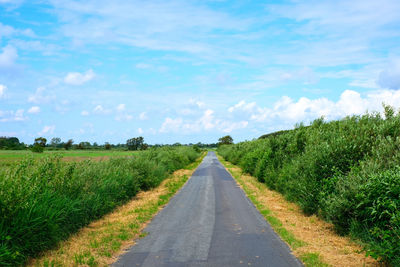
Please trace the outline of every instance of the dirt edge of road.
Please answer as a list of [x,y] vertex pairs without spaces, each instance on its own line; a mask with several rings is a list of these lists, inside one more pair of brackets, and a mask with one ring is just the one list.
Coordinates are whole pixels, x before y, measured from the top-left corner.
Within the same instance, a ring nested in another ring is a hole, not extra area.
[[142,231],[155,215],[168,203],[172,196],[176,194],[187,181],[206,155],[204,152],[199,159],[184,169],[178,170],[172,174],[157,187],[151,190],[138,193],[136,197],[122,206],[118,207],[111,213],[83,228],[67,240],[61,242],[57,248],[45,252],[39,258],[29,260],[28,266],[108,266],[117,260],[120,255],[121,255],[134,244],[136,240],[147,234]]
[[217,156],[220,161],[234,178],[255,206],[292,250],[294,255],[300,259],[307,266],[380,266],[379,263],[370,257],[365,257],[361,246],[357,244],[348,237],[339,236],[334,232],[332,224],[326,222],[315,216],[308,216],[304,215],[296,204],[289,202],[279,193],[271,190],[264,184],[258,181],[256,178],[246,174],[238,167],[226,161],[221,156]]

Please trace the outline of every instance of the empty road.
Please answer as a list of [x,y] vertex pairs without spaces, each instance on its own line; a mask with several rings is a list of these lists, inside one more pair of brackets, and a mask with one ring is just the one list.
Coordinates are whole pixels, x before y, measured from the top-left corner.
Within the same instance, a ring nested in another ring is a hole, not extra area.
[[291,253],[288,247],[274,232],[269,225],[218,160],[214,152],[209,152],[183,188],[173,197],[169,203],[151,222],[144,231],[150,233],[140,240],[112,266],[140,266],[144,267],[161,266],[179,267],[184,266],[266,266],[277,267],[302,265]]

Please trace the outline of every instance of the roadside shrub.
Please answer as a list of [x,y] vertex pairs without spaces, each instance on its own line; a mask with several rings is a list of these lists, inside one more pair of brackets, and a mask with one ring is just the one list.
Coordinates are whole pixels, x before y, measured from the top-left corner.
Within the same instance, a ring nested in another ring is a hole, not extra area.
[[333,223],[339,233],[352,235],[364,241],[366,253],[394,266],[400,265],[400,179],[400,114],[395,114],[394,110],[385,106],[385,119],[378,113],[347,117],[337,121],[326,122],[321,118],[314,121],[308,126],[301,125],[295,129],[267,135],[261,139],[218,148],[218,153],[230,162],[240,165],[244,171],[250,173],[269,187],[282,193],[288,200],[296,202],[306,214],[316,214]]
[[99,218],[133,197],[141,190],[147,190],[156,186],[173,171],[183,167],[196,159],[200,154],[190,147],[180,147],[178,148],[160,148],[143,151],[130,158],[112,158],[106,161],[99,162],[88,160],[80,162],[68,162],[62,161],[60,156],[41,158],[40,161],[28,158],[17,164],[11,165],[0,169],[0,266],[16,266],[24,264],[27,258],[35,256],[39,253],[56,245],[56,244],[92,221]]

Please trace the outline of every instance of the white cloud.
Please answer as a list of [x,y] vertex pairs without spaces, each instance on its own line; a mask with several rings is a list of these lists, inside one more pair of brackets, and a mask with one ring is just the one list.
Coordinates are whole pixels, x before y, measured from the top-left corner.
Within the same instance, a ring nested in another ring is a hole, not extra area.
[[[210,53],[217,54],[209,43],[209,37],[215,38],[216,35],[223,35],[220,31],[229,30],[242,30],[248,26],[248,20],[235,18],[226,13],[209,8],[205,5],[192,2],[175,0],[158,2],[146,1],[113,1],[100,0],[96,1],[76,2],[71,3],[67,1],[52,1],[56,14],[62,22],[61,32],[67,37],[71,38],[76,45],[83,45],[93,43],[114,43],[156,50],[180,51],[199,54]],[[135,25],[135,27],[128,26]]]
[[4,85],[0,84],[0,99],[4,97],[5,96],[5,92],[7,89],[8,88]]
[[140,112],[139,119],[142,120],[147,120],[148,118],[147,114],[145,113],[147,112],[142,112],[141,114]]
[[44,126],[42,130],[39,133],[38,131],[38,135],[40,135],[53,134],[56,127],[54,126],[56,125],[51,125],[49,126]]
[[230,133],[235,130],[246,128],[248,125],[248,121],[241,121],[239,122],[234,122],[224,123],[222,126],[222,131],[226,133]]
[[143,134],[144,132],[142,128],[138,128],[137,132],[139,133],[137,134]]
[[40,107],[38,106],[32,106],[27,112],[31,114],[36,114],[40,112]]
[[227,109],[231,113],[237,110],[248,112],[250,112],[254,110],[255,107],[256,109],[256,102],[246,103],[246,101],[242,100],[237,104]]
[[382,103],[388,104],[398,108],[400,107],[400,91],[392,90],[384,90],[372,91],[363,96],[358,92],[351,90],[345,90],[340,96],[339,100],[335,102],[325,98],[310,99],[305,97],[302,97],[296,101],[287,96],[283,96],[279,101],[275,102],[272,108],[264,107],[260,107],[256,105],[251,105],[251,110],[248,103],[241,101],[228,109],[232,111],[235,111],[249,114],[249,119],[256,122],[267,122],[278,125],[288,125],[293,126],[293,124],[303,121],[307,122],[322,116],[329,120],[336,119],[351,115],[361,115],[368,111],[370,112],[375,111],[382,112]]
[[13,47],[9,45],[3,48],[2,49],[2,53],[0,53],[0,68],[10,68],[15,66],[15,62],[18,57],[17,50]]
[[183,121],[182,118],[178,118],[174,119],[167,117],[163,123],[159,131],[159,132],[163,133],[174,132],[179,131]]
[[48,103],[52,101],[56,98],[54,95],[46,93],[46,88],[44,87],[38,87],[35,93],[35,94],[32,95],[28,97],[28,102],[36,104],[44,104]]
[[242,129],[247,127],[248,123],[247,121],[240,121],[234,122],[217,118],[216,117],[213,110],[207,108],[198,119],[190,119],[184,120],[180,118],[173,119],[169,117],[167,117],[160,128],[159,132],[163,133],[167,133],[171,132],[175,133],[184,134],[197,133],[205,131],[215,130],[220,132],[229,133],[235,130]]
[[126,106],[125,104],[120,104],[116,107],[117,111],[121,112],[125,110]]
[[386,70],[382,71],[379,76],[378,82],[380,86],[384,88],[395,89],[400,89],[400,57],[399,59],[393,60],[392,61],[389,65]]
[[95,77],[95,74],[92,69],[89,69],[89,70],[82,74],[83,73],[75,72],[71,72],[66,75],[64,79],[64,81],[66,84],[73,85],[81,85],[91,80]]
[[89,112],[85,110],[84,109],[81,113],[82,116],[88,116],[89,114]]
[[105,115],[110,114],[111,112],[111,110],[109,109],[104,108],[102,105],[96,105],[98,106],[94,107],[93,112],[94,114]]
[[24,111],[23,109],[19,109],[15,111],[1,111],[0,109],[0,122],[9,122],[18,121],[22,121],[26,120],[26,117],[24,117]]
[[13,34],[14,34],[15,30],[14,28],[8,25],[5,25],[0,22],[0,38],[4,37],[5,36],[9,36]]

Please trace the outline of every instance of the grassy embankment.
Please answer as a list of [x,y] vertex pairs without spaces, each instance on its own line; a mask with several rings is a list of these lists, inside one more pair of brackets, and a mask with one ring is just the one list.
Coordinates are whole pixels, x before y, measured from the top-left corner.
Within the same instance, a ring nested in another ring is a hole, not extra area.
[[94,220],[98,219],[134,197],[140,190],[148,190],[157,186],[174,171],[183,168],[200,156],[193,148],[185,147],[177,148],[162,148],[143,151],[133,157],[127,158],[118,157],[99,162],[91,160],[87,160],[79,162],[68,162],[62,161],[60,156],[45,157],[38,160],[32,157],[0,169],[0,266],[12,266],[24,264],[28,257],[35,257],[41,252],[54,247],[62,240],[66,239],[71,235]]
[[232,175],[249,198],[264,217],[279,235],[289,246],[296,257],[297,257],[308,267],[347,266],[347,267],[370,266],[379,266],[378,262],[370,257],[366,257],[362,252],[362,247],[358,244],[354,242],[348,237],[340,236],[335,233],[333,225],[320,219],[316,215],[308,216],[303,213],[297,204],[288,201],[279,193],[268,188],[265,183],[260,182],[254,177],[244,173],[241,168],[225,160],[220,156],[218,157],[221,162]]
[[293,130],[274,135],[258,140],[240,143],[230,146],[221,146],[218,151],[225,159],[241,167],[243,171],[252,175],[272,189],[281,193],[290,201],[297,203],[305,214],[310,215],[315,214],[333,224],[338,233],[351,236],[363,242],[365,252],[373,257],[393,266],[400,266],[400,114],[395,114],[390,107],[386,107],[385,119],[378,114],[348,117],[344,119],[327,123],[317,119],[308,127],[300,126]]
[[186,182],[200,163],[206,153],[204,153],[197,160],[184,168],[176,171],[167,178],[158,186],[150,190],[139,192],[134,198],[110,213],[84,227],[65,241],[60,242],[56,249],[47,251],[37,258],[30,260],[28,266],[107,266],[116,261],[117,257],[122,254],[131,246],[135,244],[135,240],[146,235],[142,230],[156,213],[168,203],[170,199]]

